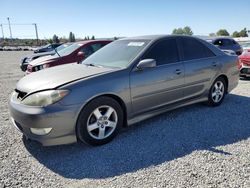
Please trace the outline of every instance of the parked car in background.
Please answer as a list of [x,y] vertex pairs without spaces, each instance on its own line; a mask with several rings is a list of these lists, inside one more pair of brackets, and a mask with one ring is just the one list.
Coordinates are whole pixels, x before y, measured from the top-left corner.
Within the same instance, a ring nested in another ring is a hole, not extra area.
[[250,53],[250,42],[245,42],[241,44],[241,46],[243,49],[243,51],[249,51]]
[[240,54],[244,51],[243,50],[239,43],[238,43],[233,39],[229,37],[214,37],[216,38],[212,38],[206,39],[206,41],[211,43],[216,46],[222,50],[230,50],[234,51],[237,55],[242,55]]
[[70,144],[78,140],[93,145],[99,145],[104,144],[112,140],[123,126],[129,125],[169,110],[199,102],[206,102],[211,106],[217,106],[221,104],[226,94],[237,86],[239,71],[237,65],[238,57],[226,54],[214,46],[200,39],[186,36],[146,36],[117,40],[94,53],[80,64],[63,65],[28,75],[20,80],[10,98],[9,107],[12,121],[15,127],[27,137],[46,145]]
[[243,77],[250,77],[250,52],[249,50],[245,50],[239,57],[240,61],[240,76]]
[[56,53],[57,54],[42,57],[32,61],[29,63],[26,72],[27,74],[41,70],[47,68],[65,64],[72,63],[78,63],[92,54],[107,44],[111,42],[110,40],[91,40],[87,41],[84,41],[76,42],[61,50]]
[[53,50],[61,45],[60,43],[56,43],[54,44],[49,44],[38,48],[34,50],[34,53],[38,53],[47,52],[53,51]]
[[32,61],[40,57],[41,57],[49,55],[54,55],[56,53],[55,50],[58,51],[62,50],[63,49],[73,43],[66,43],[64,44],[63,44],[57,47],[51,51],[49,52],[36,53],[22,58],[21,60],[20,67],[22,71],[26,71],[27,69],[28,64]]

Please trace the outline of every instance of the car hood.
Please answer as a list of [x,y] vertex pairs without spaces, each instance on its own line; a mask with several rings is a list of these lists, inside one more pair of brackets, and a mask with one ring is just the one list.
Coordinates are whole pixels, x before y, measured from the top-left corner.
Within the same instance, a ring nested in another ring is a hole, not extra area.
[[59,58],[51,55],[46,55],[48,56],[44,56],[34,60],[29,63],[30,65],[35,66],[41,65],[49,61],[58,59]]
[[81,79],[87,78],[93,76],[94,76],[107,72],[113,71],[115,69],[101,67],[97,67],[89,66],[81,64],[66,64],[68,65],[63,65],[46,69],[28,75],[22,78],[17,84],[16,89],[23,92],[27,93],[31,93],[36,91],[49,89],[53,89],[65,84]]
[[45,52],[33,54],[27,57],[28,58],[32,58],[36,57],[45,56],[54,55],[55,53],[55,51],[51,51],[49,52]]

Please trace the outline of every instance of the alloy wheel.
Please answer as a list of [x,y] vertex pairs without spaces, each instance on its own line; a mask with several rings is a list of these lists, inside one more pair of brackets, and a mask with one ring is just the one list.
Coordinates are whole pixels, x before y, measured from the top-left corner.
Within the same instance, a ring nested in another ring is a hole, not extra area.
[[222,81],[218,80],[219,81],[216,81],[213,87],[212,92],[212,99],[215,103],[219,103],[222,99],[224,95],[225,90],[224,83]]
[[110,136],[114,131],[117,125],[118,119],[117,113],[114,108],[113,108],[110,106],[104,105],[106,106],[101,106],[97,108],[92,112],[88,118],[87,123],[87,130],[90,136],[95,139],[100,139],[98,140],[104,139]]

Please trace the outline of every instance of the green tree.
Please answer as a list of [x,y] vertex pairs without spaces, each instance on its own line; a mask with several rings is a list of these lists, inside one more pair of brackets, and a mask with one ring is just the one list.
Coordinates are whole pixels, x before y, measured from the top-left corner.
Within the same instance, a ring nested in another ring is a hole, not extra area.
[[118,40],[118,36],[117,38],[115,35],[114,40]]
[[174,29],[172,32],[172,34],[183,35],[184,33],[182,28],[176,28],[178,29]]
[[48,43],[52,44],[53,42],[53,40],[52,39],[48,39]]
[[217,36],[229,36],[230,35],[226,29],[220,29],[217,33],[216,32]]
[[232,37],[236,38],[239,37],[240,37],[240,33],[236,31],[234,33],[233,31]]
[[172,34],[183,35],[193,35],[193,33],[190,27],[188,26],[187,26],[183,28],[175,28],[172,32]]
[[188,26],[187,26],[183,28],[183,33],[186,35],[193,35],[193,33],[190,27]]
[[93,35],[91,38],[91,40],[95,40],[95,36]]
[[248,37],[248,32],[246,28],[245,28],[239,32],[239,36],[242,37]]
[[75,36],[71,31],[69,34],[69,42],[75,42]]
[[58,36],[54,34],[52,39],[53,43],[59,43],[60,41]]

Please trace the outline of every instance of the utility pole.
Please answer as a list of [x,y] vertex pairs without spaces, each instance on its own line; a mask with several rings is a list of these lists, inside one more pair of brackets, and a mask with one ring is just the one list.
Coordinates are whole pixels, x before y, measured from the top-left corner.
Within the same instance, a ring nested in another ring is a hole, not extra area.
[[3,41],[4,41],[4,37],[3,24],[0,24],[1,28]]
[[38,32],[37,28],[37,24],[35,23],[32,24],[35,26],[35,30],[36,34],[37,45],[39,45]]
[[8,16],[7,18],[9,27],[10,34],[10,38],[12,41],[12,33],[11,29],[10,20]]

